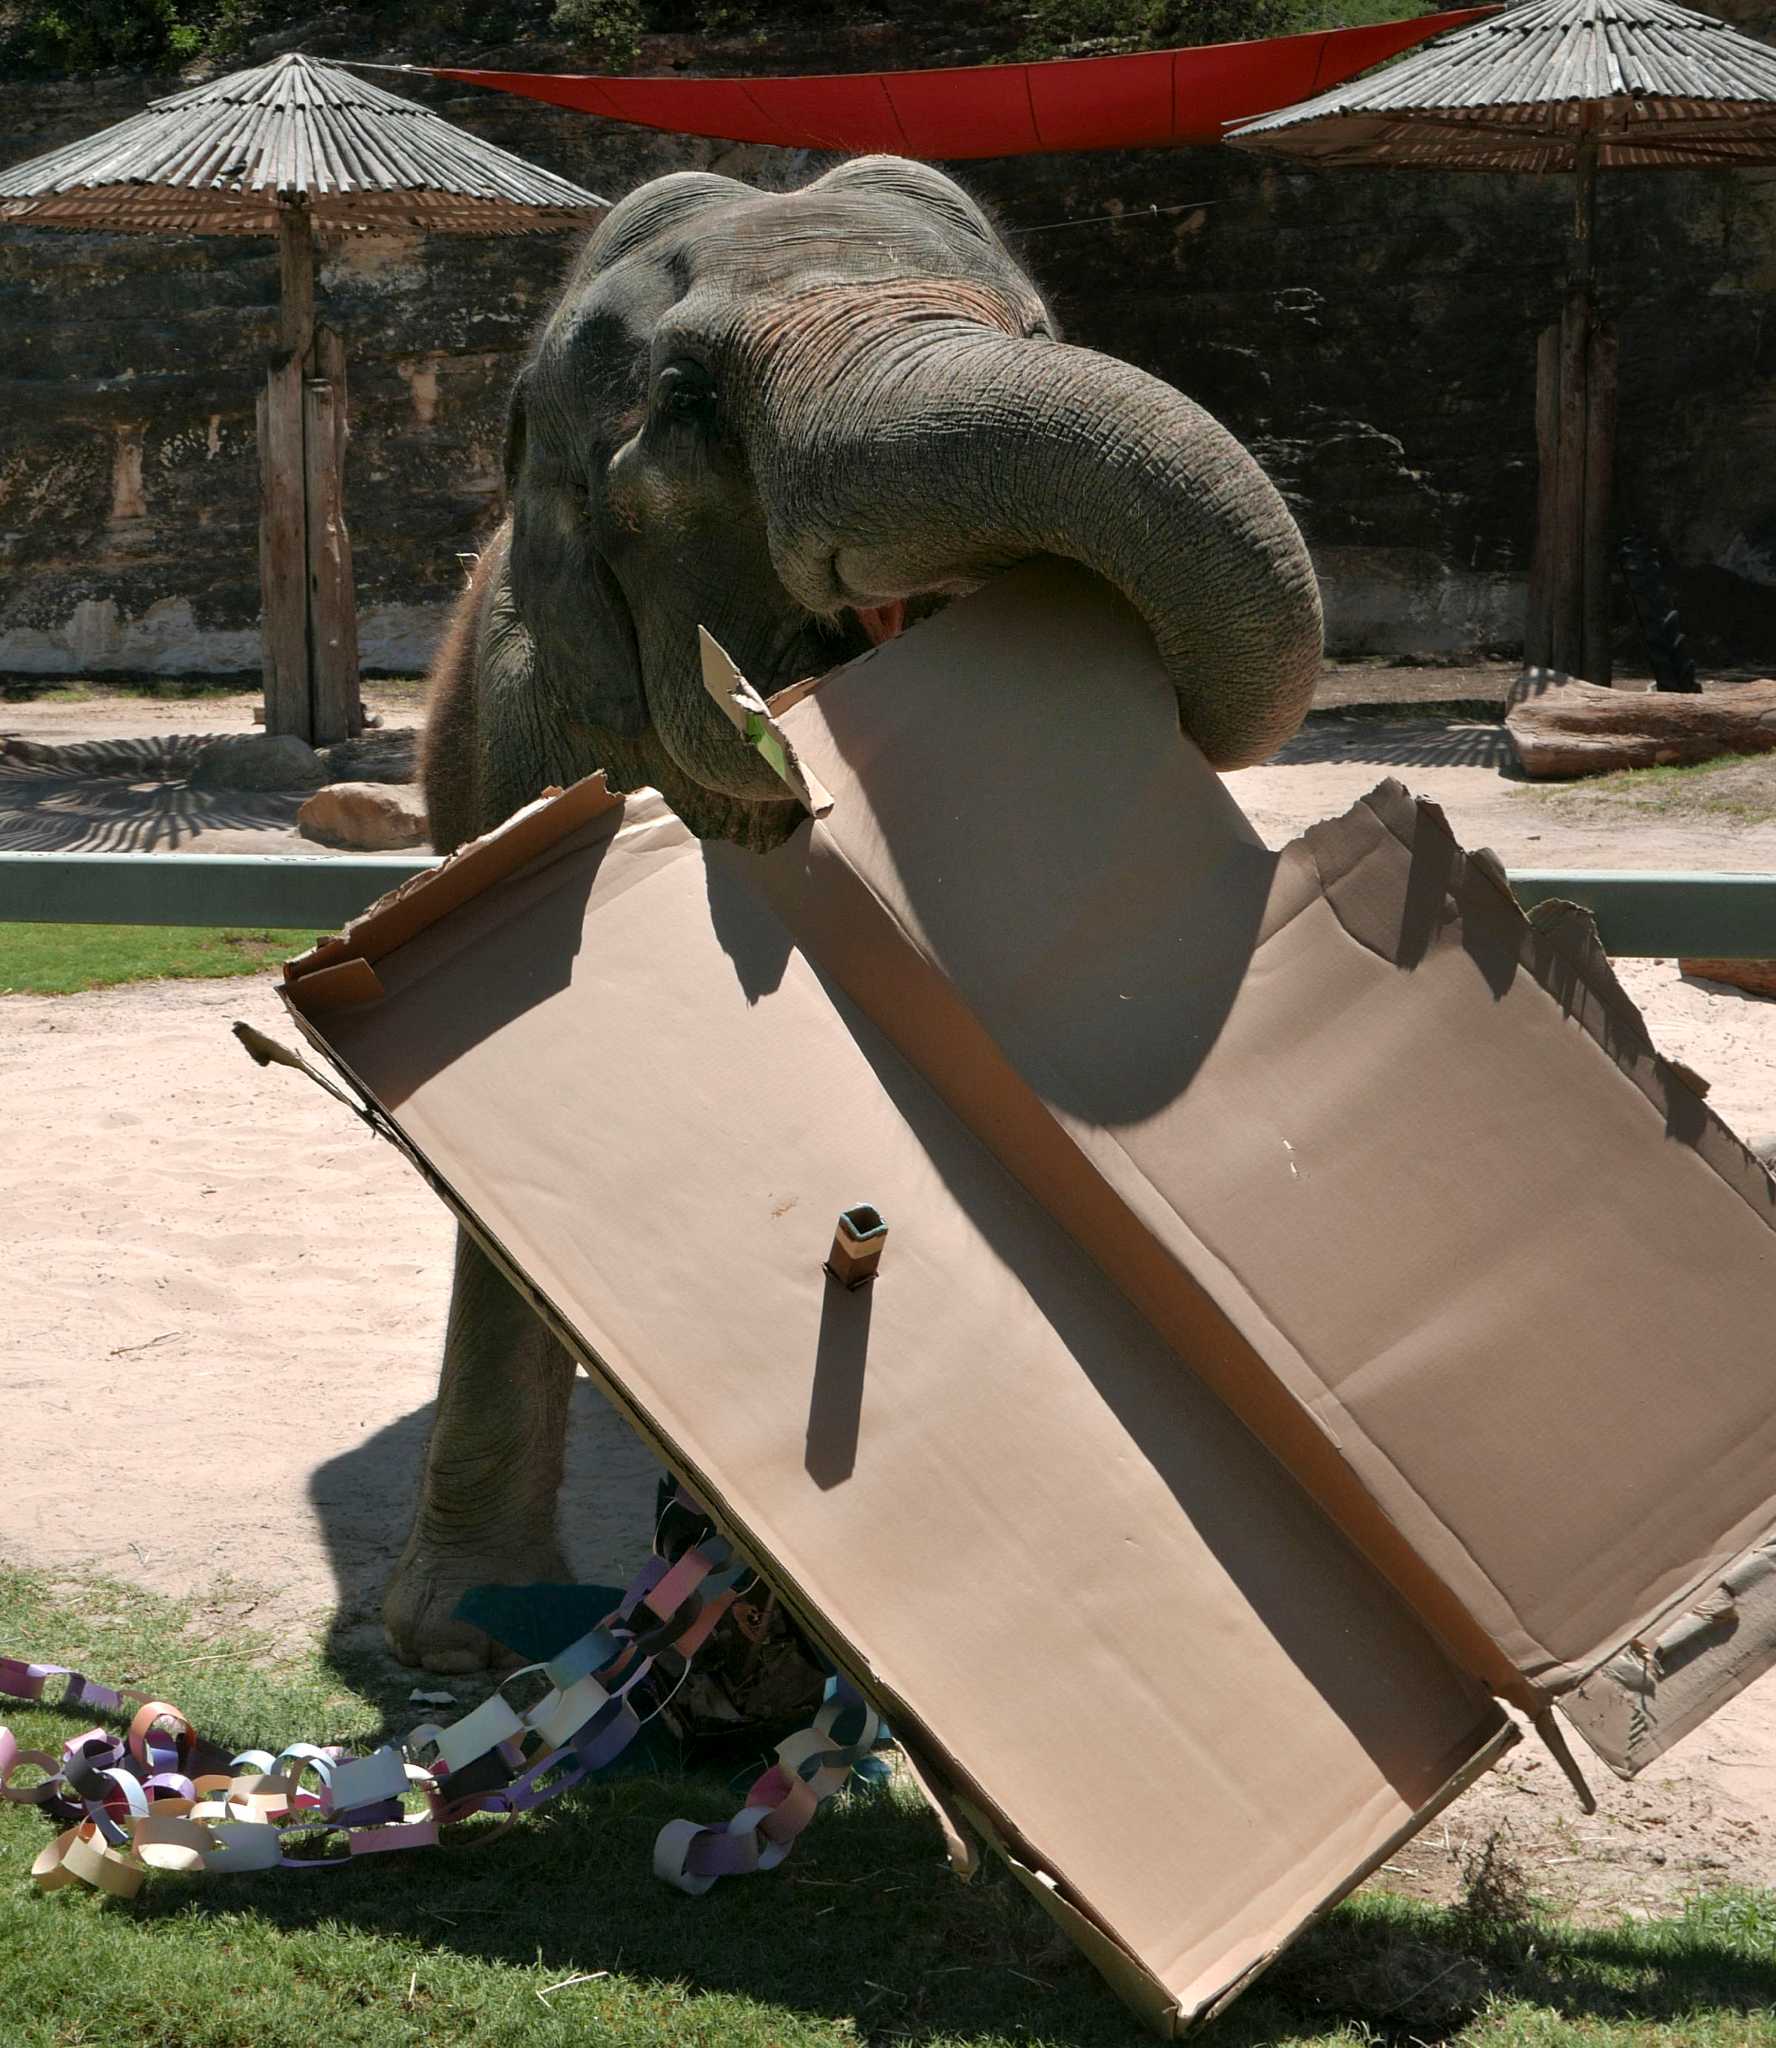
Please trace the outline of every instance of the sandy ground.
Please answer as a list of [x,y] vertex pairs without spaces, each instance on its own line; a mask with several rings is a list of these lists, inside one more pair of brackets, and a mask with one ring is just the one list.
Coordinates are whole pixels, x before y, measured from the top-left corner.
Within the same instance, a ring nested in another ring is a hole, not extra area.
[[[254,715],[263,700],[259,689],[217,689],[113,692],[95,683],[86,697],[68,695],[51,687],[42,694],[0,701],[0,736],[52,743],[174,734],[220,735],[256,730]],[[417,724],[425,686],[420,679],[369,680],[361,686],[365,710],[392,725]]]
[[1615,783],[1531,783],[1519,777],[1503,725],[1474,720],[1322,716],[1311,721],[1273,762],[1229,776],[1229,786],[1266,840],[1280,844],[1319,818],[1342,812],[1388,775],[1442,805],[1458,838],[1469,847],[1490,846],[1510,868],[1705,869],[1726,872],[1776,872],[1776,754],[1757,757],[1709,775],[1682,796],[1623,793]]
[[[444,1208],[394,1152],[301,1075],[254,1065],[231,1036],[238,1016],[287,1041],[294,1035],[268,981],[145,984],[71,998],[0,997],[0,1089],[9,1128],[0,1156],[0,1231],[11,1269],[0,1333],[0,1396],[8,1417],[0,1553],[45,1565],[79,1564],[165,1592],[186,1593],[225,1573],[262,1587],[253,1625],[375,1642],[380,1587],[404,1536],[441,1353],[453,1228]],[[587,1380],[580,1381],[565,1504],[569,1550],[589,1578],[627,1577],[648,1521],[656,1467]]]
[[[0,1551],[23,1562],[90,1567],[169,1593],[201,1592],[224,1574],[249,1583],[252,1625],[327,1632],[337,1651],[373,1645],[378,1589],[403,1535],[441,1347],[451,1229],[443,1209],[397,1156],[299,1075],[253,1067],[229,1034],[235,1017],[289,1035],[269,985],[255,981],[141,986],[64,999],[0,997],[0,1233],[10,1268],[0,1335],[0,1399],[7,1417]],[[1597,1914],[1650,1910],[1708,1882],[1776,1883],[1776,1679],[1765,1680],[1630,1787],[1587,1765],[1602,1811],[1586,1820],[1533,1740],[1397,1859],[1385,1881],[1445,1898],[1459,1888],[1464,1866],[1494,1834],[1539,1890]],[[1235,792],[1273,844],[1393,774],[1446,805],[1459,836],[1522,866],[1678,866],[1776,870],[1776,824],[1733,816],[1642,814],[1515,785],[1500,776],[1501,735],[1482,723],[1318,720],[1277,764],[1232,777]],[[1716,1106],[1742,1132],[1776,1131],[1776,1005],[1682,980],[1672,961],[1621,964],[1659,1044],[1712,1079]],[[623,1571],[645,1526],[654,1468],[588,1383],[579,1385],[564,1518],[570,1556],[587,1577]],[[0,733],[73,741],[194,729],[189,703],[133,699],[115,705],[0,705]],[[152,845],[287,844],[288,825],[274,819],[205,825],[177,817]],[[246,730],[252,699],[204,702],[203,730]],[[108,798],[126,830],[162,800],[153,787]],[[17,845],[22,818],[0,799],[0,845]],[[90,785],[63,791],[65,816],[99,802]],[[1,1647],[53,1656],[52,1644]]]

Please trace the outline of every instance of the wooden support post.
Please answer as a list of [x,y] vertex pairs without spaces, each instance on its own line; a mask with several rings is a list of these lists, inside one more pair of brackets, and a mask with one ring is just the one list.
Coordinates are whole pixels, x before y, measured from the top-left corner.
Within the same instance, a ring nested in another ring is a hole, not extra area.
[[263,610],[263,668],[267,734],[291,734],[311,742],[314,736],[307,617],[308,554],[304,438],[303,365],[298,357],[274,357],[257,407],[261,478],[260,562]]
[[347,415],[343,343],[337,333],[315,323],[315,250],[312,220],[305,206],[283,204],[278,211],[281,344],[259,405],[262,492],[260,545],[267,733],[291,733],[322,746],[362,731],[353,573],[343,487]]
[[1611,536],[1612,477],[1615,427],[1617,346],[1614,328],[1600,324],[1590,330],[1588,361],[1583,537],[1584,579],[1582,676],[1593,684],[1608,685],[1613,679],[1613,570]]
[[1582,291],[1569,291],[1563,310],[1559,346],[1560,369],[1557,432],[1557,470],[1551,564],[1551,667],[1570,675],[1579,675],[1582,665],[1584,505],[1589,303]]
[[315,255],[312,223],[306,205],[281,204],[278,209],[278,232],[280,279],[280,334],[283,345],[299,357],[307,357],[314,331]]
[[1536,534],[1525,623],[1525,663],[1608,684],[1611,674],[1610,472],[1614,437],[1614,338],[1594,320],[1595,198],[1599,144],[1588,132],[1578,142],[1570,265],[1560,323],[1539,337],[1537,386],[1538,493]]
[[315,745],[330,744],[362,731],[352,558],[344,504],[343,455],[346,437],[346,397],[343,341],[334,329],[316,328],[312,358],[313,372],[306,381],[304,399],[309,644]]
[[1552,555],[1557,500],[1560,327],[1555,322],[1538,337],[1536,387],[1536,431],[1538,474],[1534,542],[1526,606],[1524,659],[1526,667],[1541,668],[1552,666]]

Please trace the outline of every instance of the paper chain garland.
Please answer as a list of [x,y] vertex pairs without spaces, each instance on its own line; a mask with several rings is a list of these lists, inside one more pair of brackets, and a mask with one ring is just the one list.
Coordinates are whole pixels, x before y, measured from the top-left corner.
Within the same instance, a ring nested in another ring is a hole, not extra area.
[[[0,1798],[38,1806],[67,1826],[35,1859],[32,1876],[45,1892],[77,1882],[120,1898],[134,1897],[149,1872],[337,1868],[365,1855],[441,1845],[452,1828],[479,1813],[498,1817],[500,1828],[469,1833],[478,1842],[616,1761],[643,1726],[635,1692],[666,1651],[690,1659],[753,1577],[681,1489],[663,1514],[655,1550],[606,1621],[548,1660],[511,1673],[482,1704],[449,1725],[426,1724],[364,1756],[306,1743],[236,1754],[226,1774],[189,1775],[199,1737],[179,1708],[135,1690],[105,1686],[67,1667],[0,1658],[0,1694],[36,1702],[53,1679],[66,1679],[60,1704],[107,1714],[136,1709],[123,1737],[95,1728],[66,1742],[60,1757],[21,1748],[11,1730],[0,1725]],[[671,1821],[655,1841],[654,1872],[687,1893],[702,1895],[722,1877],[775,1868],[825,1800],[888,1739],[885,1724],[847,1681],[834,1678],[812,1726],[788,1737],[725,1827]],[[506,1691],[528,1677],[546,1681],[547,1689],[527,1710],[513,1707]],[[672,1524],[699,1532],[674,1557],[659,1554],[664,1531]],[[27,1766],[45,1773],[35,1784],[13,1785],[14,1774]]]

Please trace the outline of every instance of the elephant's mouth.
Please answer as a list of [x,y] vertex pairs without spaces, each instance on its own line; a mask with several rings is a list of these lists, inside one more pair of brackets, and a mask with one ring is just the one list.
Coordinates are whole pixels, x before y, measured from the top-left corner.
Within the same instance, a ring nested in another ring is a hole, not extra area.
[[907,600],[902,598],[874,607],[851,607],[853,613],[868,636],[872,645],[880,645],[899,636],[907,624]]
[[872,606],[850,601],[845,607],[845,617],[854,621],[872,646],[879,646],[898,637],[911,627],[943,610],[965,586],[916,591]]

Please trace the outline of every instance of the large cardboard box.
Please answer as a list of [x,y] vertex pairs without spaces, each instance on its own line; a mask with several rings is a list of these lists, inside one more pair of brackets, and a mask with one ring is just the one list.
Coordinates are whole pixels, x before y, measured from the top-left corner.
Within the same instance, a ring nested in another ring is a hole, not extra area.
[[[1524,920],[1491,857],[1463,855],[1436,811],[1393,785],[1276,855],[1178,731],[1170,692],[1134,615],[1081,573],[1023,570],[772,709],[761,736],[821,815],[769,857],[696,842],[651,792],[616,800],[597,781],[539,805],[291,967],[295,1016],[532,1300],[891,1720],[945,1812],[968,1814],[1142,2010],[1167,2029],[1215,2007],[1514,1739],[1498,1697],[1536,1715],[1558,1698],[1617,1768],[1636,1768],[1776,1656],[1776,1188],[1646,1038],[1579,913]],[[880,1277],[851,1293],[824,1271],[838,1212],[863,1202],[890,1224]]]

